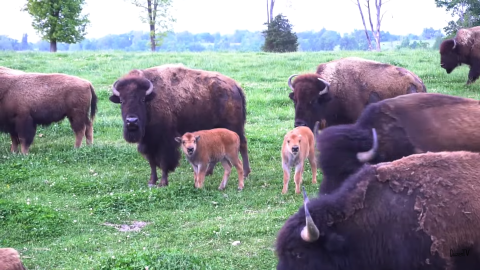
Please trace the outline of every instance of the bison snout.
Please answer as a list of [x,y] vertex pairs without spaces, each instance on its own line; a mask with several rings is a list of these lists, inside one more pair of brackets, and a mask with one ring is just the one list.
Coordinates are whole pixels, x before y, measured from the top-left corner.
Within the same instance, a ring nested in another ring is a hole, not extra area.
[[125,121],[126,125],[129,130],[134,130],[138,129],[139,121],[140,120],[136,117],[127,117]]
[[294,127],[305,126],[307,126],[306,122],[302,120],[296,120],[294,124]]
[[295,154],[299,152],[299,147],[298,146],[294,146],[290,149],[292,149],[292,153],[296,153]]
[[193,147],[189,147],[186,149],[188,154],[190,155],[193,154],[194,150],[194,148]]

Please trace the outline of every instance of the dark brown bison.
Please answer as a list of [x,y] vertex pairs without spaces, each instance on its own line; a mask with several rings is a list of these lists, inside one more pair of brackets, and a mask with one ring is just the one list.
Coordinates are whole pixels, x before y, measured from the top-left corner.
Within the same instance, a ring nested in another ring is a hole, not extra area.
[[[317,145],[319,152],[319,166],[323,172],[323,180],[320,186],[320,194],[329,193],[338,188],[345,179],[357,171],[364,163],[368,162],[373,164],[395,160],[416,153],[448,151],[465,151],[480,152],[480,137],[478,130],[480,123],[480,105],[478,100],[433,93],[417,93],[397,97],[385,100],[369,105],[362,114],[355,124],[333,126],[325,129],[317,137]],[[374,136],[378,136],[378,141]]]
[[447,74],[449,74],[458,66],[462,64],[466,64],[470,66],[467,83],[470,84],[476,81],[480,75],[480,26],[459,30],[454,38],[445,40],[441,43],[439,52],[441,57],[440,66],[446,70]]
[[12,248],[0,248],[0,270],[25,270],[25,268],[20,258],[18,251]]
[[[156,169],[157,165],[163,171],[159,186],[168,186],[168,173],[173,172],[178,165],[180,157],[179,144],[174,138],[188,132],[217,128],[225,128],[236,132],[240,138],[240,151],[243,161],[244,176],[247,177],[250,172],[250,168],[247,151],[247,140],[245,136],[244,127],[246,120],[246,102],[243,90],[234,80],[219,73],[187,68],[180,64],[178,65],[164,65],[141,70],[135,69],[115,82],[112,89],[113,95],[109,97],[112,102],[121,104],[121,111],[124,124],[123,133],[125,141],[132,143],[138,143],[138,150],[149,162],[151,169],[151,174],[149,186],[155,185],[158,179]],[[210,164],[210,168],[206,175],[211,174],[214,164]]]
[[277,235],[276,250],[278,258],[277,270],[314,270],[318,269],[335,270],[475,270],[480,269],[480,183],[480,154],[468,152],[440,152],[413,155],[391,162],[374,165],[366,165],[358,172],[347,179],[337,191],[308,201],[304,191],[305,204],[298,211],[288,219]]
[[[288,96],[293,100],[295,109],[295,121],[294,126],[307,126],[312,130],[316,121],[323,122],[326,127],[334,125],[354,123],[362,112],[366,105],[385,99],[401,95],[420,92],[426,92],[425,86],[418,76],[403,68],[378,62],[355,57],[347,57],[319,65],[315,74],[291,75],[288,79],[288,84],[292,91]],[[292,83],[293,76],[297,78]]]
[[21,152],[27,154],[34,139],[37,125],[47,125],[68,118],[76,137],[75,148],[80,147],[84,136],[88,145],[93,144],[93,123],[97,106],[97,98],[92,84],[88,81],[77,77],[64,74],[55,74],[29,73],[0,66],[0,131],[9,133],[12,141],[11,152],[17,152],[19,143],[21,147]]

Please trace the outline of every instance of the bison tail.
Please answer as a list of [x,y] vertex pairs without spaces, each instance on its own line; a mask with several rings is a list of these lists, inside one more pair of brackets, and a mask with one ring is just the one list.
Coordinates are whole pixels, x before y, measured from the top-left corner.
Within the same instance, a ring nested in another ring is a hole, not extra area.
[[92,123],[94,120],[97,109],[97,105],[98,99],[95,93],[93,86],[90,83],[90,88],[92,96],[91,100],[90,113],[90,119]]
[[242,115],[244,123],[246,123],[246,99],[245,94],[242,88],[237,84],[237,89],[239,93],[240,97],[241,96],[243,109],[242,112],[243,110],[243,115]]

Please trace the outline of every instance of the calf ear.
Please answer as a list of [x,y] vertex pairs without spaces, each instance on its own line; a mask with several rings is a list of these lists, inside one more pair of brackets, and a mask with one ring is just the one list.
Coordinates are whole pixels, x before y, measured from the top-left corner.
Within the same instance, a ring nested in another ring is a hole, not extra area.
[[148,102],[154,99],[156,95],[157,94],[153,92],[151,93],[145,97],[145,101]]
[[175,137],[175,141],[179,143],[183,142],[182,141],[182,138],[180,137]]
[[292,100],[294,100],[294,92],[290,92],[289,94],[289,98]]
[[109,98],[110,101],[117,104],[120,103],[120,99],[119,96],[113,95],[112,94]]
[[196,142],[200,139],[200,135],[196,135],[198,136],[195,136],[195,140]]

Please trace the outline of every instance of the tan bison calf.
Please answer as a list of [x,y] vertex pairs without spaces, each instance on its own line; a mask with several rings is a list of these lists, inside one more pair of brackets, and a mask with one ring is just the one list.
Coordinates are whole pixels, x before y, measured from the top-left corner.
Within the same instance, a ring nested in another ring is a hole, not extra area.
[[21,262],[19,253],[14,249],[12,248],[0,248],[0,270],[25,270],[25,268],[22,262]]
[[[309,127],[301,126],[290,131],[285,135],[282,147],[281,156],[282,154],[282,165],[284,173],[283,188],[282,193],[285,194],[288,190],[288,186],[290,175],[290,168],[295,167],[295,173],[294,177],[295,185],[295,192],[300,194],[300,186],[304,169],[304,162],[307,157],[310,163],[312,172],[312,183],[317,183],[316,176],[317,171],[315,157],[314,136]],[[318,130],[318,121],[316,127]]]
[[62,120],[67,117],[75,134],[75,148],[79,148],[85,135],[88,145],[93,144],[93,123],[97,106],[97,98],[92,84],[88,81],[75,76],[54,73],[50,74],[36,73],[29,73],[0,66],[0,132],[9,133],[12,141],[11,152],[18,152],[18,145],[21,145],[21,153],[27,154],[35,136],[37,125],[46,126]]
[[223,128],[216,128],[216,129],[197,131],[192,133],[188,132],[181,137],[176,137],[175,140],[181,144],[182,150],[193,167],[195,184],[195,188],[202,188],[209,163],[221,162],[224,168],[224,174],[223,179],[219,187],[219,191],[225,189],[231,170],[233,164],[237,170],[239,182],[238,186],[238,190],[242,190],[244,186],[244,176],[243,165],[238,156],[240,149],[240,139],[237,133]]

